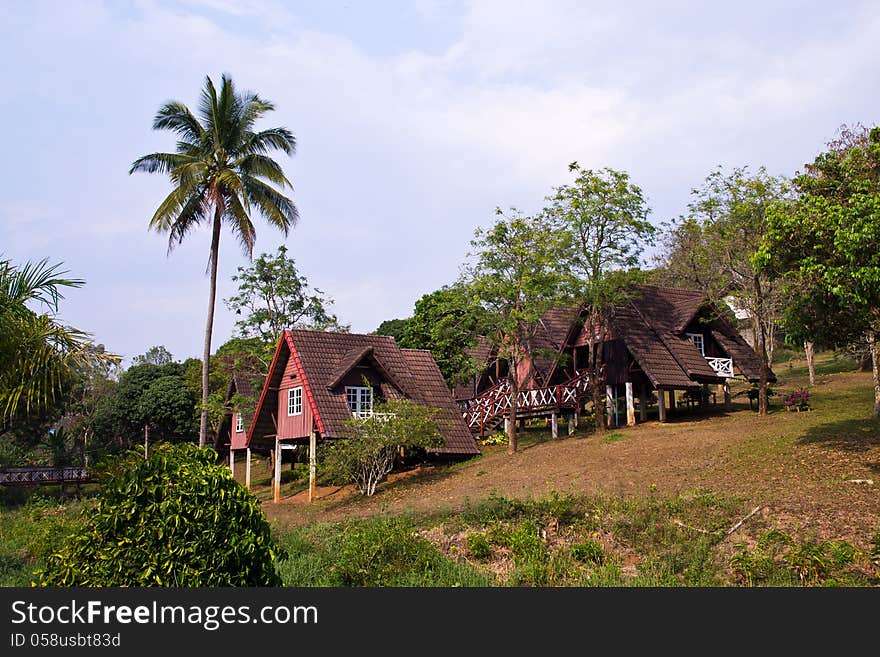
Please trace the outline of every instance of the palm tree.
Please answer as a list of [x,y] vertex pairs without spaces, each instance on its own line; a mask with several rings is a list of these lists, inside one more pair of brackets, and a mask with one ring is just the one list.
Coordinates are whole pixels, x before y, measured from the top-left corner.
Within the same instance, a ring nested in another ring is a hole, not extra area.
[[230,77],[223,74],[219,95],[210,77],[206,77],[199,104],[198,119],[182,102],[166,102],[155,115],[153,130],[171,130],[178,138],[175,153],[154,153],[139,158],[132,164],[129,173],[137,171],[168,174],[173,186],[172,191],[157,209],[149,224],[150,229],[169,234],[168,253],[200,223],[212,223],[212,238],[209,257],[210,288],[202,367],[202,395],[199,446],[205,446],[208,424],[209,364],[216,292],[216,276],[221,225],[226,224],[238,239],[245,253],[251,258],[255,239],[255,229],[250,217],[254,208],[285,235],[298,219],[298,212],[292,201],[266,182],[272,183],[282,189],[292,187],[278,163],[265,154],[278,149],[289,155],[295,151],[295,137],[284,127],[254,131],[254,123],[268,112],[274,110],[273,104],[250,92],[238,93]]
[[[82,280],[65,278],[60,264],[49,265],[47,260],[17,266],[7,259],[0,259],[0,421],[11,418],[21,411],[27,414],[44,409],[52,402],[64,383],[73,375],[95,364],[117,362],[119,357],[104,353],[94,345],[87,333],[60,323],[55,315],[63,288],[76,288],[84,285]],[[48,312],[38,313],[27,305],[45,308]]]

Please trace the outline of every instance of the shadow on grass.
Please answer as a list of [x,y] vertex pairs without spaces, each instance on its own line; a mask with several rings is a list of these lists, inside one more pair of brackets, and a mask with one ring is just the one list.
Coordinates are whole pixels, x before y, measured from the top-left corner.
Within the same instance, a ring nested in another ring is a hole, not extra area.
[[[833,449],[850,452],[863,452],[880,445],[880,421],[864,418],[866,419],[851,419],[822,424],[810,428],[798,439],[798,444],[820,444]],[[874,466],[880,466],[880,463],[875,463]]]

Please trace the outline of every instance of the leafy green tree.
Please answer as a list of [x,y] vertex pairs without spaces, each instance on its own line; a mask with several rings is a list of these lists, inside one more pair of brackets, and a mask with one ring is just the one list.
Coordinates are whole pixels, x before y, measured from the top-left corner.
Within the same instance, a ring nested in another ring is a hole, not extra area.
[[295,137],[284,127],[255,130],[255,124],[264,115],[274,109],[274,105],[253,93],[237,91],[230,77],[223,74],[219,94],[209,76],[201,95],[198,118],[182,103],[172,100],[160,108],[153,122],[154,130],[171,130],[178,138],[176,153],[153,153],[139,158],[132,164],[129,173],[138,171],[168,175],[174,188],[152,216],[150,229],[169,234],[169,251],[201,223],[209,223],[213,229],[209,258],[210,288],[202,367],[202,404],[199,435],[199,446],[205,446],[208,429],[209,371],[221,226],[226,224],[237,238],[248,257],[252,256],[256,232],[250,216],[255,210],[286,235],[299,217],[293,202],[279,191],[292,186],[279,164],[266,154],[277,149],[288,155],[295,151]]
[[559,303],[564,277],[559,257],[563,244],[553,227],[541,218],[525,216],[514,208],[507,215],[497,208],[497,220],[488,230],[477,229],[471,245],[475,249],[463,273],[463,283],[485,311],[486,338],[497,351],[498,358],[508,363],[508,382],[511,398],[508,428],[508,453],[515,453],[517,449],[516,426],[518,391],[530,381],[534,371],[523,366],[535,356],[534,342],[541,318],[546,311]]
[[[185,379],[186,370],[184,364],[172,362],[163,366],[148,364],[134,365],[123,373],[111,394],[99,401],[94,412],[92,427],[97,444],[107,449],[126,449],[139,442],[146,425],[155,428],[164,436],[184,436],[194,432],[193,427],[197,405],[197,399]],[[153,386],[164,379],[163,383]]]
[[227,307],[242,318],[235,324],[243,338],[256,337],[275,346],[284,328],[299,328],[326,331],[349,331],[349,326],[340,324],[336,316],[329,311],[334,302],[319,289],[310,287],[307,278],[297,271],[293,258],[287,256],[287,249],[282,244],[275,255],[261,254],[248,268],[238,267],[238,273],[231,279],[238,284],[237,294],[225,300]]
[[134,365],[143,364],[151,364],[159,366],[167,365],[173,361],[173,355],[162,345],[152,347],[145,353],[134,357],[132,361]]
[[410,320],[411,319],[392,319],[383,321],[375,331],[372,334],[389,336],[394,338],[396,342],[400,343],[405,329]]
[[[856,334],[866,341],[871,351],[874,389],[873,418],[880,418],[880,126],[870,130],[844,127],[839,136],[794,180],[798,195],[795,202],[775,205],[768,216],[769,228],[753,261],[761,270],[781,278],[794,307],[801,309],[798,318],[806,330],[827,344],[840,345],[853,340]],[[818,301],[822,303],[814,310],[802,311]]]
[[758,388],[758,410],[761,415],[767,415],[769,378],[774,346],[775,327],[782,317],[784,303],[781,288],[772,277],[755,266],[752,260],[769,229],[768,214],[771,207],[789,197],[789,184],[784,178],[772,176],[762,167],[752,174],[746,167],[737,167],[728,172],[718,168],[707,177],[702,186],[693,191],[688,216],[672,226],[664,245],[665,251],[662,257],[665,269],[663,282],[702,291],[708,299],[717,300],[728,296],[733,304],[747,312],[754,337],[753,344],[761,365]]
[[376,405],[372,415],[345,421],[349,437],[334,440],[327,445],[324,458],[324,466],[329,474],[355,484],[363,495],[372,496],[378,484],[390,473],[401,450],[420,450],[444,445],[437,426],[436,409],[425,407],[405,399],[390,399]]
[[[96,364],[118,362],[118,357],[97,349],[86,332],[64,325],[56,316],[63,288],[77,288],[84,284],[83,280],[65,278],[60,264],[49,265],[47,260],[17,266],[8,260],[0,259],[0,427],[19,413],[39,413],[53,404],[67,382],[79,372]],[[45,312],[34,311],[34,306]]]
[[165,440],[171,438],[185,438],[195,435],[198,428],[194,412],[197,402],[181,375],[164,375],[152,381],[143,392],[138,403],[138,413],[151,428],[157,432],[159,438]]
[[484,364],[474,363],[466,350],[475,344],[475,339],[487,326],[486,311],[464,285],[447,286],[423,296],[416,302],[413,317],[406,321],[398,342],[401,347],[430,350],[445,380],[451,386],[461,379],[473,373],[476,368]]
[[567,281],[571,296],[582,305],[585,324],[593,329],[585,331],[590,356],[587,368],[592,383],[596,430],[605,431],[604,404],[604,360],[603,345],[606,339],[609,315],[615,305],[631,296],[630,284],[640,281],[642,274],[637,270],[642,250],[653,242],[655,228],[647,219],[649,209],[640,188],[631,182],[627,173],[607,168],[600,170],[583,169],[574,161],[568,169],[576,177],[572,183],[558,187],[548,199],[545,215],[563,241],[563,247],[557,256],[566,269]]
[[166,445],[157,446],[147,461],[140,452],[134,452],[118,462],[104,478],[96,507],[84,510],[82,527],[52,552],[44,569],[35,573],[39,585],[61,587],[145,586],[186,587],[254,586],[278,586],[281,582],[275,568],[275,559],[286,556],[273,542],[269,525],[256,498],[231,478],[228,468],[217,464],[217,454],[211,448],[201,449],[192,444]]

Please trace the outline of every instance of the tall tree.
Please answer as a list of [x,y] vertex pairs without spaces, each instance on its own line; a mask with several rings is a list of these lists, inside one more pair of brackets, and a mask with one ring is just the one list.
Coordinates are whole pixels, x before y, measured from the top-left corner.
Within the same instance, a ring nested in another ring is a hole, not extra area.
[[165,365],[173,361],[173,355],[162,345],[158,345],[150,348],[143,354],[134,357],[132,361],[134,365],[147,363],[159,366]]
[[282,190],[292,187],[279,164],[266,154],[278,150],[289,155],[295,151],[295,138],[288,129],[281,127],[256,130],[255,123],[275,106],[252,92],[238,93],[229,75],[223,74],[219,94],[210,77],[206,78],[200,101],[197,118],[184,103],[172,101],[162,105],[155,117],[152,129],[173,131],[178,138],[176,153],[153,153],[139,158],[132,164],[129,173],[138,171],[168,175],[174,188],[155,212],[149,224],[150,229],[169,234],[168,253],[201,223],[210,223],[212,232],[208,265],[210,280],[209,297],[202,366],[202,406],[198,445],[205,446],[208,426],[209,371],[221,226],[225,224],[237,238],[248,257],[252,257],[256,232],[250,216],[255,209],[286,236],[299,217],[293,202],[272,185]]
[[242,338],[257,337],[275,346],[284,328],[300,328],[324,331],[348,331],[350,326],[341,324],[335,314],[330,311],[334,301],[319,289],[310,286],[306,277],[298,272],[294,259],[288,256],[286,247],[282,245],[274,255],[263,253],[248,268],[240,267],[232,280],[238,284],[237,294],[225,300],[227,307],[242,318],[235,323]]
[[18,266],[7,260],[0,259],[0,433],[5,421],[20,413],[38,413],[52,404],[65,382],[80,371],[97,364],[118,362],[118,357],[95,347],[87,333],[61,323],[57,317],[58,305],[64,288],[77,288],[84,284],[82,280],[65,278],[60,264],[49,265],[47,260]]
[[376,335],[383,335],[393,337],[400,344],[405,329],[410,320],[409,318],[404,319],[396,318],[395,319],[385,320],[381,323],[373,333]]
[[497,350],[498,358],[507,361],[509,394],[511,401],[508,420],[508,453],[515,453],[517,449],[516,419],[518,394],[521,387],[529,384],[533,371],[524,369],[524,364],[531,361],[535,352],[534,341],[540,320],[546,310],[559,303],[563,279],[559,258],[562,243],[553,228],[541,217],[527,217],[513,207],[507,215],[497,208],[498,220],[487,230],[478,229],[472,242],[472,261],[466,265],[463,274],[463,282],[485,311],[486,337]]
[[754,348],[761,363],[759,379],[759,414],[768,414],[768,391],[776,325],[781,319],[784,301],[780,287],[770,275],[754,265],[753,258],[768,231],[768,211],[773,205],[784,201],[789,195],[789,185],[785,179],[768,174],[763,167],[752,173],[745,167],[737,167],[728,172],[720,167],[708,175],[701,187],[693,190],[688,216],[670,226],[661,260],[665,270],[659,279],[666,283],[701,290],[709,301],[728,297],[732,304],[746,312],[750,320]]
[[424,295],[416,302],[412,318],[406,321],[399,342],[401,347],[430,350],[444,378],[450,386],[472,373],[475,366],[484,365],[473,363],[466,350],[474,345],[476,336],[484,330],[486,323],[486,311],[474,297],[470,290],[461,285],[451,285]]
[[880,418],[880,126],[869,130],[858,126],[850,129],[844,125],[837,138],[794,180],[798,195],[793,203],[775,205],[769,216],[769,230],[754,261],[762,270],[781,276],[788,295],[794,298],[797,308],[808,308],[819,300],[821,310],[801,313],[799,318],[823,342],[839,346],[860,338],[867,342],[871,352],[874,392],[873,418]]
[[607,336],[608,321],[614,306],[629,297],[631,284],[641,279],[641,273],[637,270],[643,248],[652,243],[656,228],[647,220],[649,209],[640,188],[631,182],[627,173],[607,168],[600,170],[583,169],[574,161],[568,169],[576,177],[571,184],[560,186],[549,199],[545,213],[564,241],[565,247],[558,255],[566,268],[571,296],[582,304],[590,357],[587,367],[592,383],[596,428],[600,432],[605,430],[603,395],[604,391],[604,360],[603,345]]

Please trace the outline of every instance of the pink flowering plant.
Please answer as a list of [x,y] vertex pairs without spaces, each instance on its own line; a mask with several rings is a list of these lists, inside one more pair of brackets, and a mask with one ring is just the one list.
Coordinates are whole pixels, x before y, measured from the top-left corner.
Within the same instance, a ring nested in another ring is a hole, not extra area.
[[810,410],[809,402],[810,395],[807,390],[797,390],[787,394],[783,400],[783,402],[787,410]]

